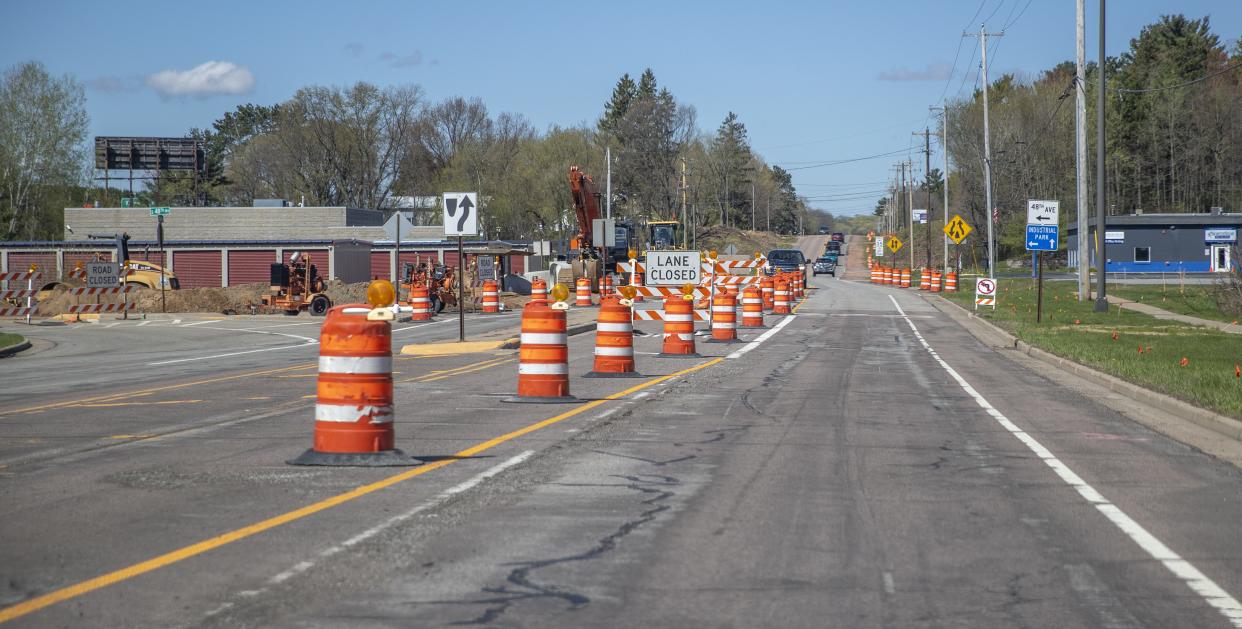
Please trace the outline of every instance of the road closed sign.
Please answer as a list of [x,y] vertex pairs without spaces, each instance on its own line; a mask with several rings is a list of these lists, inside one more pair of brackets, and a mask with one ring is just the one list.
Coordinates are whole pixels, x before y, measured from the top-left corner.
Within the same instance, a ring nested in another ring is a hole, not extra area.
[[114,262],[105,262],[93,261],[86,263],[86,285],[89,287],[112,287],[119,286],[120,281],[118,264]]
[[645,285],[660,286],[679,286],[686,283],[699,284],[701,280],[701,255],[699,251],[648,251],[646,257],[645,265],[646,273],[644,280]]

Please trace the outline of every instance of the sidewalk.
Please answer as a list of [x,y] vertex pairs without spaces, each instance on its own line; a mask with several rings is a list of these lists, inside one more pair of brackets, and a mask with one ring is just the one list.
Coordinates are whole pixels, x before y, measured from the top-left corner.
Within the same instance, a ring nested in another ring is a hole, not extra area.
[[[1108,294],[1107,299],[1111,304],[1115,304],[1122,308],[1149,315],[1156,318],[1175,321],[1217,329],[1227,333],[1242,334],[1242,328],[1236,323],[1217,321],[1179,314],[1139,302],[1132,301]],[[1091,293],[1094,300],[1095,293]]]

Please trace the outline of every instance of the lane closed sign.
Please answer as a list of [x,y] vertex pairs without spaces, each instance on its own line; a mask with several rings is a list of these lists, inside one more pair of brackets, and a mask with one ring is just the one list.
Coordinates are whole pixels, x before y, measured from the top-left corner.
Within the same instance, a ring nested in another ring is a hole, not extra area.
[[645,266],[647,274],[644,280],[645,285],[660,286],[677,286],[687,283],[698,284],[701,280],[701,253],[697,251],[648,251],[646,258]]

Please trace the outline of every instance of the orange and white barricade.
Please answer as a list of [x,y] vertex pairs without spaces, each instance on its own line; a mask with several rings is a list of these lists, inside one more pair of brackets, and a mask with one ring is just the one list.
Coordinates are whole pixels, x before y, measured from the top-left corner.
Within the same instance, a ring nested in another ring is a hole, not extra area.
[[413,465],[419,462],[394,448],[392,356],[391,323],[387,320],[370,320],[371,307],[362,303],[331,307],[321,328],[313,447],[288,463],[298,465],[334,465],[369,466]]
[[747,287],[742,294],[742,302],[743,308],[741,326],[745,328],[765,328],[763,316],[763,305],[761,295],[759,289],[752,287]]
[[547,282],[539,277],[537,277],[531,281],[531,295],[530,302],[547,303],[548,289]]
[[633,326],[631,316],[631,302],[618,295],[608,295],[601,300],[596,330],[596,343],[593,370],[583,376],[591,378],[628,377],[643,377],[635,368],[635,359],[633,341]]
[[519,403],[565,403],[578,401],[569,392],[567,329],[566,311],[545,304],[529,303],[523,309],[521,323],[517,395],[503,401]]
[[575,306],[580,307],[589,307],[593,306],[591,294],[591,281],[586,278],[579,278],[575,283]]

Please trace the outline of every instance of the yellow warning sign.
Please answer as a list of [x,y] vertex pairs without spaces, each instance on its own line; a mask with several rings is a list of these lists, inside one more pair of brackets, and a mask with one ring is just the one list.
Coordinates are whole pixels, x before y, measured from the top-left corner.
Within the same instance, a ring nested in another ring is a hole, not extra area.
[[943,229],[944,233],[956,244],[960,244],[974,229],[964,221],[960,215],[954,215],[952,219],[947,223]]
[[894,253],[896,253],[905,245],[896,235],[892,235],[887,239],[886,244],[888,248]]

